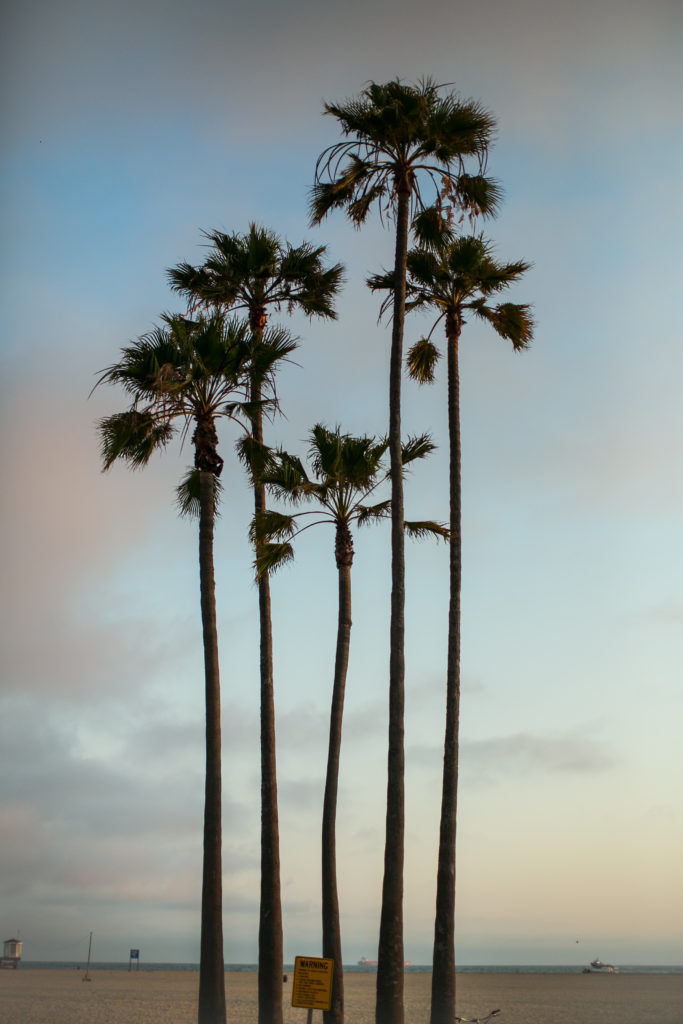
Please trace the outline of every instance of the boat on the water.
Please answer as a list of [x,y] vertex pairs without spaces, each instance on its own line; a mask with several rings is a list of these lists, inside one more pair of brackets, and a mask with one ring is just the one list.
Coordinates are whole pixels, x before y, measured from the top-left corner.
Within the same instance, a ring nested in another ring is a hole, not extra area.
[[613,965],[604,963],[599,959],[597,958],[591,962],[590,967],[582,969],[584,973],[612,974],[619,973],[619,969]]

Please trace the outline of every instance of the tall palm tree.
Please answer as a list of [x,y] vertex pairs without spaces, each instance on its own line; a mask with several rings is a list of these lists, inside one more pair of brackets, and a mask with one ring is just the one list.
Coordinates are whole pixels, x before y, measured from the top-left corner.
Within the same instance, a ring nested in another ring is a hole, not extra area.
[[188,512],[194,504],[199,514],[199,564],[205,674],[206,714],[206,762],[198,1024],[225,1024],[225,996],[222,919],[221,818],[221,752],[220,687],[213,554],[214,523],[223,461],[218,452],[217,419],[224,417],[235,419],[246,410],[250,352],[248,327],[217,314],[194,323],[181,317],[165,317],[162,325],[122,350],[120,361],[107,368],[97,383],[120,384],[133,400],[129,410],[98,421],[104,470],[121,458],[134,468],[146,465],[154,451],[167,446],[180,422],[184,436],[193,428],[194,468],[180,490],[181,509]]
[[[171,287],[188,299],[190,308],[246,309],[253,336],[254,352],[251,398],[255,408],[251,420],[251,446],[248,457],[256,469],[263,449],[262,372],[259,366],[258,351],[266,327],[269,308],[301,309],[309,317],[336,318],[333,301],[342,279],[342,265],[325,266],[325,246],[315,247],[305,243],[297,247],[281,242],[277,234],[252,223],[246,234],[211,231],[204,234],[212,246],[204,263],[198,267],[183,263],[168,271]],[[283,937],[281,904],[272,637],[270,589],[268,575],[264,573],[258,580],[260,633],[261,765],[261,875],[258,984],[259,1024],[282,1024]],[[254,508],[257,515],[265,509],[265,489],[254,474]],[[271,365],[271,382],[276,366]]]
[[[449,214],[491,215],[501,199],[497,184],[483,174],[495,126],[493,116],[474,100],[461,101],[454,93],[445,93],[429,78],[411,86],[397,80],[381,85],[371,82],[358,97],[341,104],[325,104],[325,112],[338,120],[346,139],[326,149],[317,162],[311,204],[312,222],[318,223],[334,208],[343,208],[356,226],[363,224],[371,207],[378,202],[381,217],[391,213],[396,223],[389,394],[389,437],[392,491],[392,583],[390,641],[389,736],[385,857],[378,958],[376,1024],[404,1024],[403,989],[404,958],[403,927],[404,807],[404,608],[405,604],[404,509],[401,463],[401,381],[406,289],[406,266],[411,208],[423,208],[422,190],[426,185],[436,189],[438,205]],[[464,168],[471,157],[479,174],[467,174]]]
[[[334,960],[331,1009],[324,1014],[326,1024],[344,1024],[343,966],[336,863],[336,817],[343,711],[351,632],[351,570],[354,554],[351,527],[377,521],[390,516],[390,501],[367,502],[389,476],[383,462],[389,441],[343,434],[339,428],[332,432],[318,423],[310,433],[309,457],[313,472],[312,478],[297,457],[281,452],[275,455],[263,473],[262,480],[275,497],[292,503],[315,502],[317,509],[290,514],[267,510],[254,518],[253,531],[260,553],[256,568],[259,573],[268,571],[293,558],[292,539],[312,525],[327,523],[335,527],[335,555],[338,574],[338,624],[322,823],[322,955]],[[411,439],[402,447],[403,466],[427,455],[435,448],[427,435]],[[419,537],[429,534],[446,537],[448,531],[434,522],[405,523],[407,531]]]
[[[421,217],[418,228],[425,245],[408,253],[407,309],[427,309],[437,314],[429,336],[417,342],[409,351],[407,359],[410,376],[422,382],[433,380],[439,354],[430,337],[438,324],[444,322],[446,336],[448,395],[450,525],[450,592],[448,634],[446,717],[432,980],[431,1024],[451,1024],[455,1018],[456,981],[454,937],[455,919],[456,827],[459,749],[460,671],[461,519],[461,460],[459,350],[462,329],[470,314],[490,324],[500,337],[511,342],[515,352],[527,348],[533,337],[533,321],[529,305],[509,303],[490,305],[490,299],[521,278],[531,265],[523,261],[500,263],[495,260],[491,245],[479,236],[456,237],[435,209]],[[390,290],[393,274],[372,277],[370,287]]]

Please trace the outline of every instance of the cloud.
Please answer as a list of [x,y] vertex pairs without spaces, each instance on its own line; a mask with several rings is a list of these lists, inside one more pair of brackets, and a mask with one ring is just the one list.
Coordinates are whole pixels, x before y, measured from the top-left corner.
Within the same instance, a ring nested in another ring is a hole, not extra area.
[[289,778],[283,778],[278,784],[278,795],[280,804],[284,812],[291,817],[293,814],[306,816],[312,810],[317,810],[321,807],[324,787],[322,772],[316,771],[316,777],[295,779]]
[[466,771],[480,770],[493,775],[510,774],[526,776],[537,773],[593,775],[606,773],[617,765],[615,757],[603,743],[577,730],[567,733],[556,732],[543,735],[521,732],[507,736],[493,737],[463,744],[462,760]]
[[[107,719],[108,733],[100,756],[89,730],[85,753],[79,736],[95,709],[64,715],[43,705],[39,715],[30,701],[5,700],[0,718],[0,774],[8,779],[0,809],[4,830],[2,882],[12,876],[12,891],[55,893],[63,889],[66,902],[76,890],[101,901],[120,891],[121,900],[177,903],[193,878],[200,857],[203,796],[203,730],[200,723],[140,718],[140,706],[116,750],[116,726],[125,727],[124,717]],[[241,794],[227,790],[224,801],[226,870],[234,874],[254,869],[258,859],[242,838],[253,821],[252,803]],[[135,864],[134,881],[130,881],[130,864]],[[159,863],[159,849],[164,848],[163,867]]]
[[[4,585],[0,605],[0,627],[3,637],[3,687],[6,692],[60,693],[60,698],[94,696],[105,704],[133,697],[161,679],[167,690],[169,677],[202,679],[199,598],[195,555],[196,533],[193,524],[179,521],[173,506],[174,486],[187,460],[170,451],[168,458],[156,460],[144,475],[120,467],[103,476],[100,471],[94,420],[103,405],[81,403],[65,408],[61,397],[38,380],[28,391],[19,386],[2,407],[2,424],[14,440],[2,451],[2,552]],[[226,508],[217,528],[217,558],[236,528],[246,527],[249,511],[239,506],[248,489],[235,466],[230,509]],[[251,610],[232,588],[220,590],[223,637],[229,638],[232,627],[242,630]],[[241,579],[248,597],[251,580],[249,548],[244,538],[239,546]],[[231,552],[231,572],[238,558]]]
[[[571,775],[598,775],[607,773],[615,768],[618,763],[610,745],[594,737],[594,727],[572,729],[568,732],[549,732],[545,734],[521,731],[513,734],[494,736],[476,740],[461,739],[460,750],[461,772],[471,781],[491,783],[510,777],[525,778],[536,775],[543,777],[554,774]],[[441,766],[442,746],[410,744],[406,752],[410,764],[431,771]]]
[[670,599],[651,606],[644,610],[643,617],[652,624],[664,627],[674,627],[679,628],[683,623],[683,601],[680,602],[674,599]]

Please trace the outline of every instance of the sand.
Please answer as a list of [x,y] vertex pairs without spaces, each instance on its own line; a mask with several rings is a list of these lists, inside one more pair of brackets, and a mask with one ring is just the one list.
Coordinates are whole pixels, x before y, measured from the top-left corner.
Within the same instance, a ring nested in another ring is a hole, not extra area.
[[[464,1016],[484,1015],[489,1009],[502,1008],[495,1024],[661,1024],[683,1024],[683,974],[661,975],[633,974],[604,976],[576,974],[463,974],[458,980],[458,1013]],[[20,968],[0,971],[0,1021],[15,1024],[196,1024],[198,977],[197,972],[125,971],[91,971],[91,982],[83,982],[83,971]],[[257,974],[228,972],[226,979],[228,1024],[256,1024]],[[345,976],[346,1002],[346,1024],[374,1024],[375,974],[350,973]],[[428,1024],[431,975],[407,973],[405,980],[406,1024]],[[285,1024],[306,1024],[307,1010],[291,1007],[291,975],[285,987]],[[313,1024],[322,1024],[322,1013],[314,1011]]]

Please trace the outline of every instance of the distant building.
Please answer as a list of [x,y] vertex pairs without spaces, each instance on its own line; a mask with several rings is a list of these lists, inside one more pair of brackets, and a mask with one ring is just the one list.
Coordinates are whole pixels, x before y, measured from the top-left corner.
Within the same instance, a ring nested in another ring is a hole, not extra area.
[[16,968],[21,958],[23,943],[17,939],[9,939],[4,942],[3,954],[0,958],[0,967],[5,968]]

